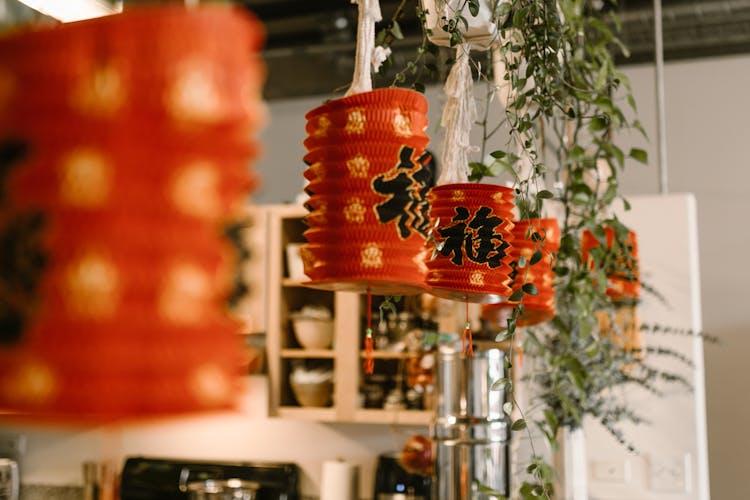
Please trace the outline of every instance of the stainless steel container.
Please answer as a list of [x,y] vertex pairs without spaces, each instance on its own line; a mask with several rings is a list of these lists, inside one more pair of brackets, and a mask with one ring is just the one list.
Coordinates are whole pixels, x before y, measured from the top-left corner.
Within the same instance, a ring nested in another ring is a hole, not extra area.
[[18,464],[15,460],[8,458],[0,458],[0,500],[18,500],[19,498],[20,482]]
[[497,497],[481,492],[482,487],[508,495],[508,456],[509,422],[502,409],[504,401],[504,392],[490,390],[493,383],[505,375],[503,350],[497,349],[480,350],[470,357],[449,347],[443,347],[438,351],[437,388],[437,415],[431,427],[431,433],[435,449],[435,462],[432,497],[439,500],[492,499]]

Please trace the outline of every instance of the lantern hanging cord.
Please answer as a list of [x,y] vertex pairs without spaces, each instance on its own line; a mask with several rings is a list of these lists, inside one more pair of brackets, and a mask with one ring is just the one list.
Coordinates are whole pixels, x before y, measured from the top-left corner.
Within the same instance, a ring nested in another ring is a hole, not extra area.
[[462,352],[470,357],[474,356],[473,355],[473,340],[472,335],[471,324],[469,318],[469,303],[468,299],[465,300],[466,310],[465,312],[466,316],[466,321],[465,326],[462,337]]
[[470,44],[465,43],[456,47],[456,60],[447,78],[444,89],[447,98],[441,120],[441,126],[446,129],[441,156],[443,168],[437,181],[437,185],[468,182],[469,168],[469,153],[479,150],[470,144],[470,131],[477,117],[477,111],[473,93],[473,81],[470,63]]
[[363,366],[365,373],[369,375],[373,373],[374,369],[374,365],[373,352],[374,348],[373,344],[372,321],[372,295],[370,290],[368,287],[367,292],[366,331],[365,340],[365,360]]
[[375,47],[375,24],[383,18],[378,0],[351,0],[358,5],[358,24],[354,74],[352,83],[345,95],[347,96],[364,92],[372,91],[371,64],[375,65],[375,72],[380,65],[389,55],[389,50],[381,47]]

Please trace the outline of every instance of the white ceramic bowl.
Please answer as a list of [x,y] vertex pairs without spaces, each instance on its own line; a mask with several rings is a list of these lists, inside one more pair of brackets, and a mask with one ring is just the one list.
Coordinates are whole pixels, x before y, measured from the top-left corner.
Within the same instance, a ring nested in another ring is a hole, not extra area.
[[292,324],[295,337],[301,346],[308,349],[328,349],[332,344],[334,329],[334,324],[333,319],[327,318],[322,318],[308,317],[297,315],[292,315]]
[[332,381],[328,380],[319,382],[301,383],[290,380],[290,384],[295,397],[300,406],[311,407],[321,407],[330,406],[332,402],[333,386]]

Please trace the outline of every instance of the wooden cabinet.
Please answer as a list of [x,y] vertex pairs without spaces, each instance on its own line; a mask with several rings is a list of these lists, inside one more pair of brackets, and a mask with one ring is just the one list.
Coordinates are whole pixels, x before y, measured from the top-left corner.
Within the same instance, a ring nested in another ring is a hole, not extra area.
[[[267,308],[266,321],[268,364],[270,381],[270,414],[276,416],[320,421],[373,423],[428,424],[433,416],[430,410],[389,410],[364,408],[361,390],[364,380],[362,367],[365,354],[362,350],[363,324],[365,301],[358,293],[318,290],[301,285],[305,278],[293,277],[296,267],[287,251],[288,244],[304,243],[305,217],[307,212],[303,207],[290,205],[265,206],[267,228],[266,258],[267,286]],[[295,397],[290,384],[290,375],[294,366],[299,364],[333,369],[333,401],[331,405],[323,407],[301,406]],[[332,312],[334,327],[332,347],[326,349],[305,349],[297,342],[292,328],[291,315],[306,306],[325,307]],[[406,360],[407,354],[381,351],[375,351],[375,373],[387,364]]]

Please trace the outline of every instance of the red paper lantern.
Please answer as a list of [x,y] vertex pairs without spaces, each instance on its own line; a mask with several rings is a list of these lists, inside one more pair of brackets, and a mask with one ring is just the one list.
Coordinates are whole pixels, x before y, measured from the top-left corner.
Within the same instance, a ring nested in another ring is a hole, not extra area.
[[124,14],[12,34],[0,41],[0,142],[6,177],[0,177],[0,242],[14,246],[17,258],[0,279],[13,294],[0,296],[0,319],[5,333],[0,351],[0,408],[40,420],[109,421],[232,407],[240,387],[243,359],[236,322],[225,313],[237,256],[222,230],[238,213],[256,179],[246,168],[257,148],[249,137],[265,119],[260,94],[265,71],[257,53],[263,37],[261,24],[241,9],[215,6],[189,10],[180,5],[129,8]]
[[[515,221],[512,231],[514,239],[511,248],[514,270],[512,274],[513,280],[511,288],[514,293],[527,283],[535,284],[537,295],[525,294],[522,299],[523,311],[515,323],[519,326],[530,326],[551,320],[555,313],[555,305],[553,255],[558,251],[560,243],[560,228],[557,220],[552,218]],[[504,302],[495,304],[484,305],[482,309],[482,317],[503,329],[512,309],[517,306],[518,302]],[[532,257],[537,251],[541,251],[541,258],[532,264]]]
[[307,113],[306,161],[309,166],[304,175],[309,180],[305,190],[311,195],[307,203],[309,228],[305,233],[308,242],[301,251],[309,286],[322,289],[367,292],[374,294],[412,294],[423,290],[426,269],[424,265],[424,244],[428,226],[426,193],[433,177],[427,165],[431,157],[424,150],[429,140],[425,132],[427,125],[427,101],[421,93],[403,89],[378,89],[331,101]]
[[430,191],[430,218],[433,231],[428,247],[432,254],[427,261],[428,272],[425,281],[431,294],[445,298],[470,302],[490,303],[502,301],[510,295],[511,249],[512,237],[513,192],[511,188],[485,184],[463,183],[437,186]]
[[[615,261],[605,265],[604,270],[607,277],[607,285],[606,293],[614,303],[630,303],[637,302],[640,296],[640,284],[638,264],[638,246],[635,232],[629,231],[627,239],[621,242]],[[582,249],[582,258],[584,262],[589,262],[593,259],[592,250],[601,246],[600,240],[589,230],[583,232],[581,243]],[[612,250],[615,240],[615,232],[613,228],[605,227],[605,240],[608,249]]]

